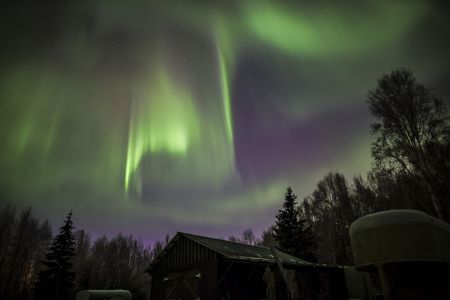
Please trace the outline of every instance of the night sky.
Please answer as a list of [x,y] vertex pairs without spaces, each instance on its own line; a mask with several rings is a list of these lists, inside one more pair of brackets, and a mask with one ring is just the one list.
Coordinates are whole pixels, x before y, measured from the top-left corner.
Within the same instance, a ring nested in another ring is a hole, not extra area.
[[450,6],[443,1],[216,1],[85,1],[7,1],[0,11],[0,204],[13,203],[20,208],[30,204],[38,218],[48,218],[56,228],[70,209],[74,212],[75,225],[94,234],[130,233],[151,242],[177,230],[225,238],[251,227],[258,234],[274,222],[276,211],[281,207],[285,188],[290,184],[300,199],[310,194],[318,180],[330,171],[341,171],[348,179],[357,174],[365,175],[370,167],[370,122],[366,95],[382,74],[399,67],[411,68],[420,80],[448,102],[450,91]]

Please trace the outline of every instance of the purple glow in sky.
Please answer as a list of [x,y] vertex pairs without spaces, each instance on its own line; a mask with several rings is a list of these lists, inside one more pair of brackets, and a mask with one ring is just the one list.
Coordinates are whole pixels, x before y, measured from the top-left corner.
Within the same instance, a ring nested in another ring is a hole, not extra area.
[[413,69],[418,79],[448,100],[450,71],[450,27],[447,3],[435,1],[324,1],[320,2],[294,1],[151,1],[97,1],[81,2],[73,0],[51,4],[15,2],[3,5],[1,14],[0,79],[0,194],[0,204],[11,202],[21,207],[31,205],[36,215],[58,225],[71,208],[76,226],[95,234],[131,233],[149,242],[179,231],[215,236],[240,235],[245,228],[252,228],[257,235],[273,223],[275,214],[282,205],[284,189],[291,185],[300,199],[311,193],[317,181],[330,171],[339,171],[347,177],[366,174],[370,167],[370,123],[366,95],[382,74],[398,67]]

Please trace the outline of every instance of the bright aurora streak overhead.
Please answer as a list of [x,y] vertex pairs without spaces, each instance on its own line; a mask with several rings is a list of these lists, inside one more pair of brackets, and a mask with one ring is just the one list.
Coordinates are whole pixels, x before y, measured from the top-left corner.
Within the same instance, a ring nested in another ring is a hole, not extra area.
[[399,67],[412,68],[419,79],[448,101],[450,72],[450,10],[445,1],[120,1],[71,1],[52,3],[16,1],[3,5],[1,14],[0,79],[0,135],[1,205],[11,202],[19,206],[30,205],[38,216],[57,224],[69,209],[74,211],[76,225],[95,234],[131,233],[152,241],[180,230],[215,236],[239,235],[245,228],[253,228],[257,234],[272,224],[286,186],[291,185],[300,198],[311,193],[316,182],[329,171],[341,171],[347,178],[368,172],[371,163],[369,126],[371,121],[366,102],[366,93],[383,73]]

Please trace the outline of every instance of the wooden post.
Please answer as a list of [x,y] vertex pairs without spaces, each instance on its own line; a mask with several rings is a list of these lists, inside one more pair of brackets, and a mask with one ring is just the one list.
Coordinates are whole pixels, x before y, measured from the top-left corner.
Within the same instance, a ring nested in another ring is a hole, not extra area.
[[283,267],[275,248],[273,246],[269,248],[271,249],[271,251],[273,254],[276,264],[277,265],[281,275],[286,287],[289,300],[292,300],[292,288],[289,283],[286,273]]

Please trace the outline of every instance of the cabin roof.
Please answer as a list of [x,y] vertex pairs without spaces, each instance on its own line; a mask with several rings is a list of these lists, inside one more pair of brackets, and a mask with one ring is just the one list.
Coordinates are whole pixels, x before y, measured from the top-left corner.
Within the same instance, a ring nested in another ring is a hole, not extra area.
[[[276,262],[272,250],[268,247],[256,246],[243,244],[214,238],[191,234],[190,233],[178,232],[166,246],[162,252],[153,261],[147,271],[151,272],[154,267],[181,238],[184,237],[217,253],[227,260],[258,263],[273,264]],[[319,264],[308,262],[279,250],[275,249],[280,261],[283,265],[302,266],[329,266],[327,265]]]

